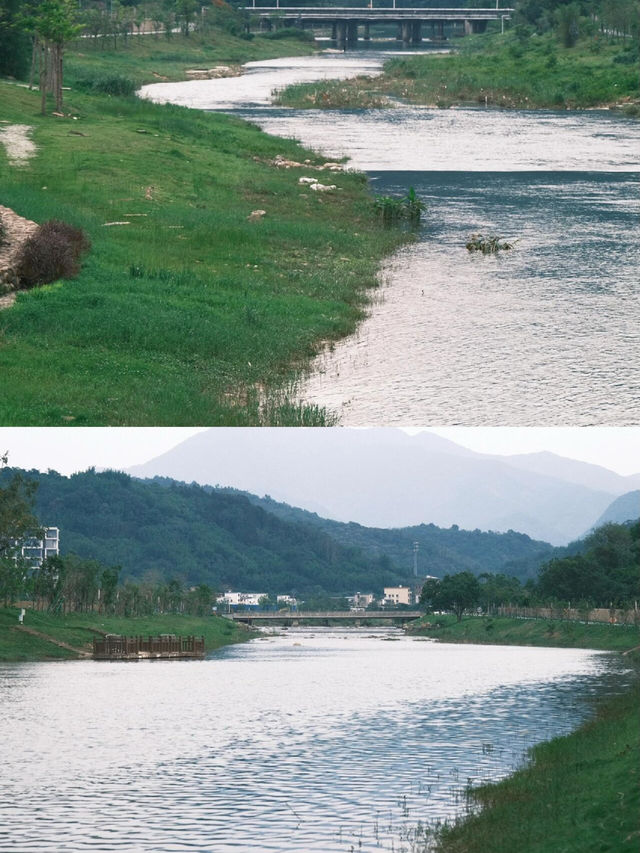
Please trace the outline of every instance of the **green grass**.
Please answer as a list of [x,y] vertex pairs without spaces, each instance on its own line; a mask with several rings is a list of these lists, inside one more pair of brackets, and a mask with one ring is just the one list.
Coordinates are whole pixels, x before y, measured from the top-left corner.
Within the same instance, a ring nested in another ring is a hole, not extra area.
[[[502,617],[465,617],[458,623],[453,615],[434,616],[428,614],[423,621],[410,624],[409,633],[433,637],[442,642],[517,645],[583,648],[624,652],[640,645],[640,631],[638,627],[592,623],[584,624],[577,622],[552,620],[517,619]],[[425,623],[431,623],[433,627],[426,627]]]
[[312,108],[319,109],[376,109],[390,107],[391,103],[387,97],[378,93],[376,89],[377,83],[376,78],[365,76],[360,76],[350,80],[340,81],[321,81],[314,83],[293,84],[278,92],[273,99],[275,103],[298,109]]
[[614,61],[625,52],[622,44],[603,45],[594,53],[589,41],[584,41],[572,48],[563,48],[553,35],[531,37],[521,43],[512,32],[503,35],[479,36],[468,40],[459,54],[424,56],[407,59],[395,59],[385,66],[384,90],[415,102],[445,106],[456,103],[475,103],[515,108],[581,108],[614,104],[640,95],[635,64],[624,64]]
[[[278,154],[297,161],[324,162],[293,142],[270,137],[254,126],[226,116],[104,95],[67,94],[65,110],[74,118],[39,117],[37,93],[0,82],[1,119],[31,125],[39,154],[24,168],[11,167],[0,149],[4,204],[37,223],[55,217],[86,229],[94,245],[78,278],[18,294],[16,305],[0,313],[0,368],[3,378],[0,423],[26,425],[324,425],[333,421],[324,411],[291,403],[290,388],[322,343],[351,333],[363,313],[367,289],[375,286],[379,260],[408,237],[382,228],[376,221],[364,176],[331,172],[337,191],[320,195],[298,185],[298,177],[310,173],[308,168],[280,170],[268,162]],[[255,208],[267,211],[262,220],[250,223],[247,217]],[[126,226],[104,226],[113,221],[130,221]]]
[[499,783],[486,785],[473,790],[472,801],[483,807],[480,812],[444,830],[437,849],[439,853],[597,853],[636,853],[640,839],[640,727],[638,721],[640,690],[637,683],[633,689],[601,706],[595,718],[571,734],[536,746],[531,751],[531,765]]
[[[533,36],[521,42],[512,31],[504,34],[484,35],[465,38],[455,53],[395,58],[384,65],[384,74],[375,78],[358,78],[340,83],[340,107],[356,106],[364,91],[369,98],[389,96],[415,103],[444,107],[459,104],[483,105],[527,109],[541,108],[564,109],[628,104],[629,110],[640,95],[631,41],[626,46],[620,42],[595,46],[593,41],[585,40],[572,48],[564,48],[553,35]],[[334,83],[322,83],[291,87],[279,95],[282,104],[299,107],[316,107],[331,103]]]
[[77,80],[100,75],[121,74],[133,80],[138,86],[148,83],[158,82],[165,78],[171,81],[186,80],[185,71],[194,68],[210,68],[219,64],[239,65],[243,63],[286,56],[308,55],[317,50],[317,45],[305,39],[288,38],[281,40],[257,36],[250,41],[239,38],[223,29],[217,29],[210,34],[193,34],[186,38],[174,33],[169,41],[163,36],[148,35],[130,37],[126,44],[118,39],[118,47],[113,49],[111,39],[94,41],[90,39],[79,40],[65,52],[65,85],[73,86]]
[[[124,634],[129,636],[169,633],[204,636],[207,650],[211,650],[227,644],[248,639],[252,634],[242,627],[220,617],[196,617],[170,614],[157,616],[124,618],[97,614],[78,614],[54,615],[27,609],[24,625],[58,641],[63,642],[79,650],[91,651],[95,631]],[[61,659],[73,659],[79,656],[74,652],[58,646],[44,638],[21,631],[18,625],[18,608],[0,608],[0,661],[23,661]]]

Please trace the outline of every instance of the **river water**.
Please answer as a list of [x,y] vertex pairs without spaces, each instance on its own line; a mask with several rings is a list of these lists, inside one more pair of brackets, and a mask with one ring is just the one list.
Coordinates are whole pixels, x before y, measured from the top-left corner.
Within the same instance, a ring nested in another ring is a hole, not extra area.
[[[492,425],[628,425],[637,423],[637,401],[640,395],[640,344],[638,195],[640,123],[606,112],[503,111],[480,108],[442,110],[398,104],[396,109],[368,111],[300,111],[269,106],[272,91],[293,82],[377,72],[388,53],[361,52],[250,63],[244,78],[145,86],[145,96],[206,109],[225,109],[256,122],[271,134],[293,137],[330,157],[347,156],[351,167],[367,171],[377,193],[402,195],[412,185],[429,207],[417,241],[387,262],[369,316],[356,333],[320,356],[300,391],[303,398],[339,412],[343,425],[437,424]],[[515,249],[497,257],[471,256],[464,247],[469,235],[480,232],[518,241]]]
[[417,850],[415,827],[453,816],[464,808],[463,788],[469,783],[502,777],[523,761],[523,751],[534,743],[571,730],[591,713],[593,697],[622,689],[626,677],[611,655],[580,650],[445,645],[406,637],[397,631],[293,631],[216,651],[205,661],[80,662],[0,664],[0,717],[2,730],[4,791],[0,804],[0,848],[4,853],[114,851],[242,853],[246,851],[345,853],[352,851]]

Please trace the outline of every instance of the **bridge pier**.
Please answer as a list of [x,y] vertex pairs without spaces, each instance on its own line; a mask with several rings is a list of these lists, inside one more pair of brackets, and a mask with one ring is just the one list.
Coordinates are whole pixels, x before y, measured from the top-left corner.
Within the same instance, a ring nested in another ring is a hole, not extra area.
[[347,21],[347,47],[356,47],[358,39],[358,22],[353,20]]
[[337,48],[342,50],[346,49],[347,35],[347,22],[343,20],[339,20],[335,22],[335,29],[336,33],[335,37],[336,43]]
[[270,32],[272,29],[272,19],[265,16],[261,16],[259,20],[259,32]]
[[370,25],[367,21],[363,25],[363,40],[366,41],[370,41]]
[[472,34],[485,33],[487,25],[487,21],[483,20],[473,20],[465,19],[464,24],[464,30],[466,35]]
[[409,45],[416,45],[422,42],[422,21],[405,21],[401,23],[401,37],[404,44]]

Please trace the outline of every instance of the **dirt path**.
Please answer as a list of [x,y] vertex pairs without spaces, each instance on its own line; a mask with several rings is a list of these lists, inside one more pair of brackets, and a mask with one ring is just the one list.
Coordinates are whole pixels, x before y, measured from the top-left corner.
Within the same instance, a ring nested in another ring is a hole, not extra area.
[[84,658],[91,657],[91,653],[83,649],[80,649],[62,641],[56,639],[44,633],[32,628],[23,625],[21,626],[15,626],[14,630],[21,631],[43,639],[61,648],[67,649]]
[[29,134],[33,128],[27,125],[14,124],[10,124],[0,128],[0,142],[4,145],[10,164],[16,166],[23,166],[36,154],[37,148],[34,142],[29,138]]

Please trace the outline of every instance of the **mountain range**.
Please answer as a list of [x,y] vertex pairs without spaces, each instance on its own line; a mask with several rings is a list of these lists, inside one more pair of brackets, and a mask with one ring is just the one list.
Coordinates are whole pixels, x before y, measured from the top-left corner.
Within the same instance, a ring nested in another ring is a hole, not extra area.
[[511,530],[560,546],[587,533],[617,497],[640,487],[640,474],[624,477],[605,468],[547,453],[499,456],[478,453],[428,431],[410,435],[399,429],[354,430],[350,429],[310,430],[306,429],[214,428],[195,435],[149,462],[127,469],[134,477],[168,477],[185,482],[232,487],[314,512],[323,518],[380,528],[394,528],[425,525],[502,532]]

